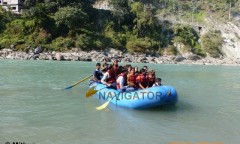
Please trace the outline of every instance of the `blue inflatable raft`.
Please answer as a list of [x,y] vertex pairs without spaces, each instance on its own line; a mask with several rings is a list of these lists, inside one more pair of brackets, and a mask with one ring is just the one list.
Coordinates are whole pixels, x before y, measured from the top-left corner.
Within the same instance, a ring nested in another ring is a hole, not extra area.
[[164,105],[173,105],[177,103],[178,99],[177,93],[174,87],[170,86],[160,86],[152,87],[145,89],[133,91],[125,92],[118,92],[120,91],[114,89],[108,88],[105,85],[97,83],[91,83],[90,88],[94,86],[95,86],[95,90],[99,90],[98,91],[95,96],[96,97],[100,100],[102,100],[106,101],[112,99],[110,102],[115,105],[134,109],[142,109],[159,106]]

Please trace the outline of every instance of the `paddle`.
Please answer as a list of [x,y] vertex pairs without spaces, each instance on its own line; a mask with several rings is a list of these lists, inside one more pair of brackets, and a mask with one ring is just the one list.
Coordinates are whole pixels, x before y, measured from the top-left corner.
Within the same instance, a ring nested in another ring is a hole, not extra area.
[[116,94],[115,96],[110,99],[106,102],[100,106],[95,108],[98,110],[101,110],[107,107],[110,102],[113,98],[117,96]]
[[88,90],[85,94],[86,97],[88,97],[92,96],[98,92],[99,91],[105,88],[108,88],[106,87],[102,88],[98,90],[95,90],[95,87],[97,86],[94,86]]
[[110,102],[114,97],[112,98],[100,106],[95,108],[98,110],[101,110],[107,107]]
[[86,80],[92,76],[91,74],[90,76],[86,77],[83,79],[70,86],[69,86],[64,89],[70,89],[75,86]]
[[95,87],[97,86],[95,86],[91,87],[88,91],[86,91],[85,95],[86,97],[90,97],[90,96],[95,94],[96,92]]

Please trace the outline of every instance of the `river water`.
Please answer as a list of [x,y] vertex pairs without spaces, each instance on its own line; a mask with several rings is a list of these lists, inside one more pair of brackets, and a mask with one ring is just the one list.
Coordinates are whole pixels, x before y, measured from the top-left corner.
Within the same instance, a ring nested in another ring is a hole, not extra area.
[[[117,107],[112,105],[101,111],[94,109],[104,103],[94,98],[85,98],[85,93],[88,89],[87,84],[89,82],[84,82],[69,90],[64,90],[64,88],[74,83],[91,74],[95,67],[95,63],[87,62],[69,62],[47,61],[34,61],[0,60],[0,144],[8,142],[20,142],[40,144],[63,144],[67,143],[74,144],[127,144],[131,143],[136,144],[180,144],[200,144],[203,142],[210,144],[222,143],[220,144],[238,144],[240,141],[240,109],[239,105],[240,99],[240,67],[214,66],[178,65],[146,64],[151,69],[155,69],[157,76],[162,78],[163,84],[173,86],[177,89],[179,96],[179,100],[176,106],[167,106],[145,110],[135,110]],[[142,67],[144,64],[134,64],[132,65]]]

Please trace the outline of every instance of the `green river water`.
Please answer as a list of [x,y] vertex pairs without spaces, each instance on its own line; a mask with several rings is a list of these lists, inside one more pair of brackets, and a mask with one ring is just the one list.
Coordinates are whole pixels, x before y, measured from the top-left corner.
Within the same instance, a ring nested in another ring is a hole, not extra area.
[[[200,144],[203,142],[210,144],[222,143],[220,144],[240,144],[240,67],[215,66],[179,65],[147,64],[150,69],[155,69],[157,76],[162,78],[163,84],[174,86],[178,92],[179,100],[175,106],[166,106],[152,109],[142,110],[133,110],[109,105],[106,110],[98,111],[94,108],[104,103],[94,98],[85,98],[85,93],[88,89],[88,82],[86,81],[69,90],[64,90],[64,88],[91,74],[95,67],[95,63],[89,62],[69,62],[47,61],[29,61],[7,60],[0,60],[0,144],[11,144],[15,142],[21,142],[27,144],[124,144],[196,144]],[[142,67],[144,64],[133,64],[131,65]]]

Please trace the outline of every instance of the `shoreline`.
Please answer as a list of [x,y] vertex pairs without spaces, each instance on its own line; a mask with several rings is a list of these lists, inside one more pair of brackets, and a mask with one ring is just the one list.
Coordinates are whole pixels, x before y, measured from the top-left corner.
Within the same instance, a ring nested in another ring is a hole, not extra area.
[[221,59],[217,59],[209,57],[204,58],[195,54],[191,53],[187,53],[182,55],[172,56],[174,55],[164,55],[162,56],[158,55],[154,56],[150,56],[145,54],[131,53],[124,53],[124,54],[120,51],[119,50],[111,49],[104,51],[99,52],[95,51],[85,52],[87,51],[80,51],[76,49],[71,50],[66,52],[43,52],[40,50],[29,51],[28,53],[25,52],[15,51],[11,49],[3,49],[1,50],[0,51],[0,59],[23,60],[45,60],[68,61],[86,61],[99,62],[104,58],[106,58],[109,63],[115,59],[117,59],[123,63],[145,63],[168,64],[179,64],[202,65],[212,65],[235,66],[240,66],[240,59],[225,58]]

